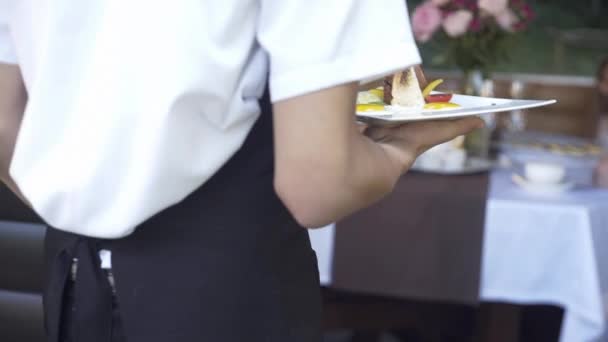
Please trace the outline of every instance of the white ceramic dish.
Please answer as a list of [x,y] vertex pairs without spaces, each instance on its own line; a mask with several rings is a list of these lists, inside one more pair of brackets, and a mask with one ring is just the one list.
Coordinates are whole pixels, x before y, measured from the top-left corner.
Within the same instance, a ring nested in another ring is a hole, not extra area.
[[562,165],[540,162],[529,162],[524,165],[524,172],[526,179],[534,183],[547,184],[549,185],[562,183],[563,180],[566,174],[566,170]]
[[497,98],[480,97],[454,94],[451,102],[456,103],[462,107],[455,108],[436,110],[413,109],[404,114],[390,106],[385,106],[385,111],[369,111],[357,113],[357,119],[364,123],[372,125],[394,125],[414,121],[447,119],[502,112],[532,108],[550,105],[556,103],[556,100],[517,100]]
[[547,195],[555,195],[563,193],[570,190],[575,186],[574,182],[548,183],[534,183],[519,175],[514,173],[512,176],[512,181],[523,189],[529,192],[538,194]]
[[445,175],[460,175],[473,174],[485,172],[489,171],[493,168],[494,164],[490,160],[478,158],[467,158],[464,164],[461,168],[453,168],[433,167],[425,166],[422,164],[414,164],[411,169],[413,171],[436,174]]

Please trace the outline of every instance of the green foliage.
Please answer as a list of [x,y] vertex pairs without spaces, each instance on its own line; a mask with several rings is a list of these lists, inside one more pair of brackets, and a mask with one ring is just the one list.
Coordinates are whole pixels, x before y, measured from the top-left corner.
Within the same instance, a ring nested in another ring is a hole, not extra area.
[[[483,74],[488,74],[500,65],[506,64],[511,61],[511,54],[514,48],[515,44],[522,35],[518,33],[509,33],[493,25],[489,25],[479,32],[469,32],[461,37],[454,39],[442,33],[435,38],[423,52],[425,56],[432,55],[431,62],[432,66],[444,66],[455,67],[466,72],[476,70],[481,70]],[[424,53],[431,51],[430,55]]]
[[478,69],[487,74],[493,70],[496,66],[502,63],[508,62],[511,50],[514,41],[514,35],[505,32],[493,26],[489,26],[478,33],[469,33],[457,39],[448,39],[448,53],[452,58],[455,65],[466,72]]

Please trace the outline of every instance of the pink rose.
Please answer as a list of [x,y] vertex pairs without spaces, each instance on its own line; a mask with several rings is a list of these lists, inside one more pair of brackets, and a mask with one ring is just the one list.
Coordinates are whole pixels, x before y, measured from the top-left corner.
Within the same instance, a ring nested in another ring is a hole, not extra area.
[[427,1],[416,8],[413,13],[412,18],[412,23],[414,34],[417,40],[421,42],[425,42],[428,41],[441,25],[442,15],[440,9],[436,6],[431,1]]
[[473,12],[466,10],[459,10],[450,14],[445,18],[443,23],[443,27],[446,33],[451,37],[457,37],[461,36],[466,33],[473,18]]
[[485,11],[492,15],[497,15],[505,11],[508,7],[508,0],[479,0],[478,5],[480,9]]
[[482,23],[480,19],[481,18],[475,18],[471,21],[470,26],[469,26],[472,32],[477,32],[481,31],[482,27]]
[[431,0],[431,1],[435,6],[440,7],[445,5],[451,1],[452,0]]
[[507,31],[512,31],[514,30],[516,25],[519,21],[519,19],[515,13],[511,10],[507,9],[495,16],[496,21],[501,28]]
[[523,17],[530,20],[535,18],[535,13],[529,4],[526,3],[525,5],[524,3],[521,9]]

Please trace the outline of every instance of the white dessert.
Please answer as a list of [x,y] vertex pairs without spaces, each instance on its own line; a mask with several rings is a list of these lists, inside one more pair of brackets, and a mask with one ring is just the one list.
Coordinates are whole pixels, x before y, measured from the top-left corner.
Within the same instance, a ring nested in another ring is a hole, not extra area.
[[396,73],[393,78],[392,87],[392,98],[391,105],[398,107],[410,107],[421,108],[426,104],[416,75],[415,69],[412,67],[404,71]]

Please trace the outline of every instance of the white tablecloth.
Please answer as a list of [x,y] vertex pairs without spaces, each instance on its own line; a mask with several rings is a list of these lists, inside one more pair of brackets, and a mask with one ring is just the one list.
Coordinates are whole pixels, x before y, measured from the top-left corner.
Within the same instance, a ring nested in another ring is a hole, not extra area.
[[[509,173],[498,171],[491,175],[490,191],[487,206],[480,292],[480,299],[490,301],[502,301],[526,304],[555,304],[564,307],[565,313],[561,337],[561,342],[608,341],[607,325],[608,307],[608,191],[586,188],[578,188],[568,193],[550,196],[532,195],[516,187],[510,182]],[[318,256],[322,284],[331,284],[331,266],[334,228],[329,227],[311,232],[311,239]]]

